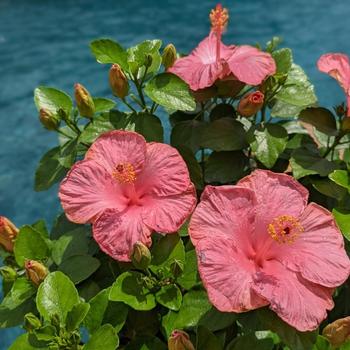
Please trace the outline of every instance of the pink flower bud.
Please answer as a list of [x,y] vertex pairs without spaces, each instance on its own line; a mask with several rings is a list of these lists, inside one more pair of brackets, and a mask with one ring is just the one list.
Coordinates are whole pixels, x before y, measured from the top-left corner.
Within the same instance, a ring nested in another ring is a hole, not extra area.
[[238,105],[237,111],[241,116],[248,117],[252,116],[258,112],[262,107],[264,102],[264,95],[263,93],[259,91],[255,91],[244,96],[240,101]]
[[15,239],[19,231],[17,227],[8,219],[6,217],[0,216],[0,244],[5,250],[9,252],[13,252],[14,243],[14,239]]
[[44,280],[48,274],[48,271],[46,267],[41,263],[37,261],[33,260],[26,260],[25,263],[25,268],[28,279],[32,281],[34,285],[39,286]]
[[195,350],[195,349],[191,341],[189,336],[186,332],[179,330],[174,330],[168,340],[168,350]]

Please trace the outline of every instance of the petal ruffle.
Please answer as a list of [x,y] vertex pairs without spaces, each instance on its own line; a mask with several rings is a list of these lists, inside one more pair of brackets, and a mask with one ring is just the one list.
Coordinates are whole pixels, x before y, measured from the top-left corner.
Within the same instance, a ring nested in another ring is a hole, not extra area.
[[130,257],[133,251],[133,246],[138,240],[147,246],[151,246],[151,231],[142,221],[140,208],[133,207],[124,212],[120,212],[115,209],[108,209],[103,212],[93,224],[93,236],[96,241],[104,252],[113,258],[120,261],[130,261]]
[[350,272],[350,261],[344,248],[344,241],[331,213],[327,210],[314,203],[310,203],[300,218],[301,225],[303,226],[304,230],[293,244],[280,248],[278,259],[286,266],[301,273],[304,278],[312,282],[328,287],[336,287],[344,283],[349,276]]
[[262,51],[254,47],[245,45],[235,47],[231,56],[228,60],[228,63],[230,70],[238,80],[247,84],[255,86],[260,84],[265,78],[276,73],[276,65],[274,60],[270,54]]
[[148,143],[147,148],[146,157],[143,170],[137,179],[135,185],[140,195],[144,194],[147,195],[152,194],[158,196],[165,196],[178,194],[186,191],[191,183],[187,167],[183,159],[175,148],[166,144],[158,143]]
[[62,182],[59,189],[59,196],[63,208],[69,220],[78,223],[82,223],[93,222],[96,217],[108,208],[117,208],[122,211],[126,205],[126,200],[122,193],[121,189],[118,184],[102,166],[92,160],[83,160],[75,164]]
[[130,163],[133,167],[137,175],[141,171],[145,160],[146,152],[146,142],[142,135],[134,132],[119,130],[114,130],[103,134],[93,143],[86,154],[85,159],[92,159],[104,167],[110,175],[113,171],[115,166],[121,163]]
[[200,240],[210,238],[214,239],[221,238],[230,239],[235,246],[239,246],[243,250],[249,254],[251,247],[251,236],[254,231],[255,203],[255,197],[253,192],[249,189],[236,186],[221,186],[217,187],[211,186],[207,186],[202,195],[201,200],[194,212],[191,219],[189,227],[189,233],[193,244],[196,245]]
[[157,232],[168,233],[176,232],[181,227],[192,212],[196,204],[196,192],[194,186],[191,184],[185,192],[179,194],[162,197],[151,196],[144,201],[148,203],[142,215],[145,224]]
[[198,242],[196,248],[198,259],[198,266],[201,278],[208,293],[209,298],[212,304],[219,310],[225,312],[242,312],[268,305],[268,302],[257,294],[251,287],[253,283],[252,277],[254,273],[254,265],[240,253],[237,253],[233,241],[220,238],[213,237],[213,239],[205,239]]
[[304,279],[300,274],[287,270],[282,264],[275,260],[267,261],[264,267],[264,272],[257,272],[254,277],[254,284],[253,288],[257,293],[270,302],[270,309],[277,313],[279,317],[299,331],[311,331],[317,328],[327,315],[326,311],[332,309],[334,305],[332,298],[333,289],[324,287],[310,282]]

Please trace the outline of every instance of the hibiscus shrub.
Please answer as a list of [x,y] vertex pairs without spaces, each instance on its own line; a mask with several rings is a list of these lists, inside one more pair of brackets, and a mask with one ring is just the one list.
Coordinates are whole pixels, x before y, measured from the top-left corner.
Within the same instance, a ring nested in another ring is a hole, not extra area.
[[[50,231],[42,220],[18,229],[8,218],[0,217],[0,245],[4,265],[1,269],[4,297],[0,307],[0,327],[23,326],[25,331],[9,349],[160,350],[204,350],[277,349],[304,350],[349,349],[350,317],[349,259],[346,250],[350,236],[350,110],[346,104],[337,105],[334,111],[319,106],[313,87],[302,68],[294,63],[291,49],[279,48],[280,40],[274,37],[265,47],[223,45],[221,38],[228,20],[227,10],[218,5],[210,14],[211,32],[190,55],[181,57],[171,43],[164,48],[159,40],[145,41],[127,50],[108,38],[91,42],[91,51],[99,63],[110,65],[109,82],[117,101],[93,96],[80,84],[75,84],[75,106],[67,93],[50,87],[38,87],[35,91],[35,101],[43,127],[58,133],[59,144],[42,156],[35,177],[35,190],[42,191],[59,182],[59,196],[64,212],[57,217]],[[344,54],[326,54],[319,59],[319,69],[337,79],[346,94],[349,103],[350,61]],[[170,145],[165,143],[163,126],[169,121],[170,128]]]

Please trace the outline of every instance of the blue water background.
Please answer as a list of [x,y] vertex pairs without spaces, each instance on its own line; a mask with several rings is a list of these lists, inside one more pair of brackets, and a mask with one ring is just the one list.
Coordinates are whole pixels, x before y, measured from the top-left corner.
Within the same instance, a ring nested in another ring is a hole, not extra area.
[[[56,136],[42,129],[37,120],[37,113],[33,103],[33,89],[39,85],[53,86],[72,93],[74,83],[79,82],[86,86],[94,96],[112,97],[109,90],[106,67],[96,63],[87,46],[92,39],[100,37],[111,37],[126,46],[135,44],[145,39],[156,38],[162,39],[165,44],[172,42],[181,52],[189,52],[208,32],[208,12],[216,2],[205,0],[179,1],[131,0],[58,0],[0,0],[0,214],[9,217],[18,225],[31,223],[42,217],[51,222],[59,209],[56,187],[46,193],[33,192],[33,175],[41,155],[56,144]],[[350,54],[350,2],[346,0],[235,0],[222,2],[230,11],[230,24],[224,40],[227,44],[264,43],[276,34],[284,38],[284,45],[293,49],[295,61],[304,68],[315,85],[321,104],[331,106],[344,100],[342,91],[334,81],[317,71],[315,63],[323,52],[340,51]],[[7,349],[20,330],[0,330],[0,350]]]

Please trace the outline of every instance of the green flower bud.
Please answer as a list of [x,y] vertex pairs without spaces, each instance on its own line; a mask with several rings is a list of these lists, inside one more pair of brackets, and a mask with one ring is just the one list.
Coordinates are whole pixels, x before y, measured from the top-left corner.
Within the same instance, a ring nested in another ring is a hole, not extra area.
[[190,339],[189,335],[185,332],[181,330],[174,330],[168,340],[168,350],[195,350],[195,349]]
[[150,263],[151,261],[151,254],[149,250],[144,244],[140,242],[136,242],[134,245],[134,248],[131,259],[135,267],[141,269],[146,269]]
[[170,270],[172,274],[175,278],[179,277],[183,272],[184,267],[182,262],[176,259],[171,263],[170,268]]
[[109,81],[111,89],[114,95],[122,99],[126,97],[128,95],[129,89],[129,85],[128,80],[125,75],[121,68],[118,64],[113,64],[109,72]]
[[16,280],[17,278],[17,274],[16,270],[8,266],[4,266],[0,268],[0,274],[4,281],[7,282],[12,282]]
[[78,109],[81,116],[88,118],[92,118],[95,112],[95,106],[92,98],[90,94],[85,87],[80,84],[76,83],[74,87],[75,87],[75,98],[77,106]]
[[34,285],[39,286],[44,280],[48,274],[48,270],[44,265],[37,261],[33,260],[26,260],[25,263],[25,268],[28,279],[31,280]]
[[59,121],[54,114],[47,110],[42,108],[39,112],[39,119],[43,126],[48,130],[57,130],[59,123]]
[[24,329],[28,331],[28,332],[40,328],[42,325],[41,321],[32,313],[29,313],[24,316]]
[[169,44],[164,48],[162,56],[162,63],[166,69],[172,67],[175,62],[177,58],[177,54],[175,46],[173,44]]

